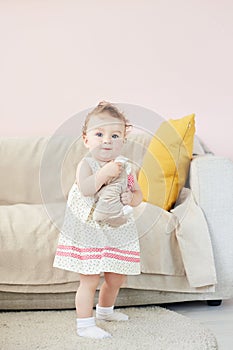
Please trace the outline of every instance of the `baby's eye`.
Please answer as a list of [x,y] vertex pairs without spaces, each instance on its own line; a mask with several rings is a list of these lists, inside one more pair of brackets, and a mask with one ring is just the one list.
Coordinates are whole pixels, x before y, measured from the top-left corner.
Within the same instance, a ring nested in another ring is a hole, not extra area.
[[104,135],[102,134],[104,133],[98,132],[96,134],[97,137],[102,137]]
[[117,139],[115,138],[119,138],[119,135],[115,134],[114,135],[113,133],[112,138]]

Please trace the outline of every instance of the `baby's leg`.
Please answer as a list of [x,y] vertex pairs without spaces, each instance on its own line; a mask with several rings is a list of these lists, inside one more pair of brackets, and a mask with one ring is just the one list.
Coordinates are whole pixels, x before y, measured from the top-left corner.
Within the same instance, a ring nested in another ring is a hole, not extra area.
[[80,285],[76,294],[76,300],[77,323],[77,332],[79,336],[99,339],[104,338],[112,336],[100,328],[96,326],[94,317],[93,316],[93,307],[95,292],[98,285],[100,276],[98,275],[86,275],[80,274]]
[[93,314],[93,307],[95,292],[97,288],[99,281],[100,277],[99,274],[93,275],[86,275],[80,274],[80,284],[76,294],[76,308],[77,316],[78,318],[91,317]]
[[105,275],[105,280],[102,286],[101,287],[99,295],[99,302],[96,307],[96,315],[97,319],[108,321],[124,321],[128,320],[128,316],[122,313],[118,312],[114,312],[114,304],[118,294],[119,290],[125,279],[125,275],[108,272],[107,272],[103,275]]

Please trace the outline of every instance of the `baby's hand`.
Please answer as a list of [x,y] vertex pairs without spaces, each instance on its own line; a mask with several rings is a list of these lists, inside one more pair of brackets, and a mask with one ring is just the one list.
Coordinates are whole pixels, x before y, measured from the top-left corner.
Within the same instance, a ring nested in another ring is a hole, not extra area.
[[111,161],[107,163],[107,164],[103,166],[101,170],[103,174],[107,177],[114,178],[112,177],[117,177],[121,174],[122,168],[122,164],[117,162]]
[[121,199],[122,204],[125,205],[130,205],[130,204],[132,201],[133,197],[133,193],[128,189],[127,191],[122,193],[120,197]]

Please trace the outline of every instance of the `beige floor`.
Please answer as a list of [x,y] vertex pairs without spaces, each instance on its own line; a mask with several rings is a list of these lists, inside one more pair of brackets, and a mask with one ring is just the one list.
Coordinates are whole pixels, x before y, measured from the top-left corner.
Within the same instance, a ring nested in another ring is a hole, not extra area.
[[218,342],[219,350],[233,350],[233,299],[223,301],[221,305],[216,307],[211,307],[204,303],[206,302],[191,302],[172,304],[168,304],[166,307],[171,310],[175,311],[186,316],[199,321],[209,329],[211,330],[216,337]]

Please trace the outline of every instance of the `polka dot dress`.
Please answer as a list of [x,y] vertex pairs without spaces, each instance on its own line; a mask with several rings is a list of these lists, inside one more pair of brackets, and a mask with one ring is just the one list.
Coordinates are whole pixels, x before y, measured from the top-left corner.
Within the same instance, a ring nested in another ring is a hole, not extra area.
[[[112,227],[107,224],[100,224],[93,220],[93,213],[95,206],[95,198],[91,197],[83,196],[79,190],[76,182],[70,190],[67,203],[65,217],[59,240],[53,266],[62,269],[85,274],[99,274],[102,272],[111,272],[128,275],[135,275],[140,274],[140,253],[138,235],[132,212],[126,223],[118,227]],[[93,173],[99,169],[99,164],[92,158],[87,157],[87,160],[92,169]]]

